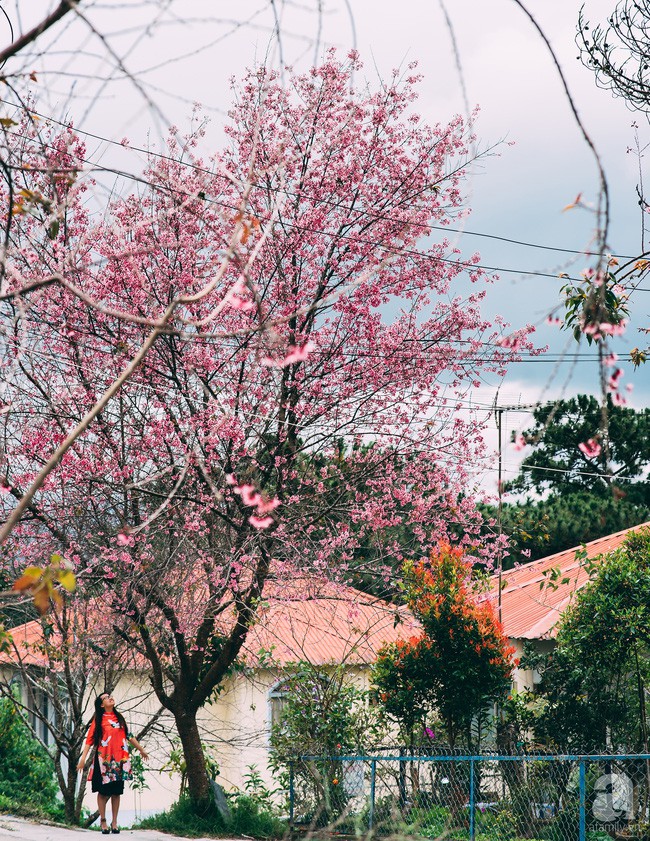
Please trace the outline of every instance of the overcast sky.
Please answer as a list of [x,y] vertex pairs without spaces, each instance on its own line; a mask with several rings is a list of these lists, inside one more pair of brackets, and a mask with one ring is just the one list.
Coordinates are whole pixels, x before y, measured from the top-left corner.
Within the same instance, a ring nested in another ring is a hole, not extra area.
[[[585,348],[580,361],[556,367],[557,354],[567,345],[568,335],[544,324],[545,317],[559,302],[560,279],[526,274],[530,271],[575,274],[589,265],[589,258],[473,235],[479,233],[563,249],[586,250],[592,245],[594,218],[588,211],[562,211],[581,192],[586,202],[597,202],[598,178],[594,160],[573,118],[552,61],[538,34],[513,0],[447,0],[469,103],[482,109],[477,131],[484,146],[504,139],[499,156],[487,158],[467,183],[472,211],[459,242],[464,253],[480,251],[484,265],[500,268],[500,281],[490,292],[485,308],[488,314],[502,313],[516,328],[529,321],[539,325],[537,342],[552,346],[547,361],[525,361],[509,374],[498,398],[506,404],[597,390],[598,374],[593,352]],[[53,114],[67,113],[82,128],[118,141],[126,135],[135,145],[158,144],[167,122],[187,127],[193,101],[201,102],[212,119],[207,145],[218,146],[229,97],[228,79],[256,62],[279,60],[280,50],[273,36],[275,21],[267,0],[177,0],[157,3],[111,2],[90,9],[89,18],[100,31],[113,33],[110,43],[161,111],[156,118],[132,83],[112,69],[106,82],[98,85],[97,76],[107,76],[105,51],[81,21],[71,21],[44,36],[39,45],[43,55],[29,59],[25,69],[39,68],[39,105]],[[281,19],[281,49],[284,62],[303,69],[330,44],[344,50],[357,45],[369,80],[416,59],[423,75],[419,109],[429,121],[445,121],[465,108],[451,37],[440,5],[434,0],[322,0],[324,12],[319,32],[316,0],[275,0]],[[640,161],[626,150],[634,143],[633,120],[639,121],[642,141],[650,140],[647,123],[609,93],[598,89],[590,72],[576,59],[575,30],[580,3],[573,0],[530,0],[528,4],[556,50],[584,123],[603,159],[611,193],[612,221],[609,245],[612,253],[636,255],[640,245],[640,220],[635,189]],[[90,157],[136,172],[143,161],[118,147],[90,140]],[[4,5],[18,30],[55,4],[31,0],[28,10],[20,1]],[[648,405],[650,367],[634,372],[629,364],[624,376],[635,383],[632,405]],[[586,14],[595,22],[606,20],[615,0],[585,0]],[[637,294],[635,325],[647,324],[649,292]],[[644,343],[645,339],[633,331],[618,341],[620,352]],[[513,413],[510,428],[523,421]],[[155,12],[155,25],[143,30],[142,23],[151,22]]]

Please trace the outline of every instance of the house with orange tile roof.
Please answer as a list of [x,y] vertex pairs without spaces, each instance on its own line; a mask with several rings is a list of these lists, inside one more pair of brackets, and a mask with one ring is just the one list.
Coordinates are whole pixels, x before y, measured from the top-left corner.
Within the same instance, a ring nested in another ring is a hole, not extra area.
[[[268,782],[273,783],[267,769],[270,729],[282,706],[284,686],[293,664],[303,660],[322,667],[344,665],[350,681],[362,688],[368,688],[370,667],[382,645],[413,635],[419,629],[408,611],[352,588],[311,577],[280,582],[269,580],[256,622],[249,632],[241,660],[242,667],[225,680],[219,692],[200,714],[200,723],[204,744],[217,759],[220,771],[219,782],[226,788],[241,787],[249,767],[255,764]],[[160,771],[167,761],[175,732],[172,719],[163,715],[144,741],[151,756],[146,781],[149,788],[137,793],[126,789],[120,812],[125,818],[130,813],[146,814],[166,808],[178,797],[179,775]],[[112,689],[118,705],[135,733],[159,707],[147,680],[143,665],[131,662],[123,668]],[[0,656],[0,678],[10,679],[16,657],[22,657],[29,667],[36,670],[50,667],[39,648],[42,632],[41,623],[36,621],[12,630],[15,648],[12,654]],[[93,796],[88,794],[87,807],[93,807]]]
[[[502,573],[500,608],[498,594],[498,576],[493,576],[490,595],[500,616],[505,632],[517,650],[515,656],[520,657],[526,641],[534,641],[541,651],[548,651],[552,648],[558,622],[563,612],[571,603],[577,592],[590,580],[583,559],[594,560],[606,556],[621,547],[629,534],[644,528],[650,528],[650,521],[570,549],[546,557]],[[513,682],[517,690],[533,689],[540,677],[530,670],[516,669]]]

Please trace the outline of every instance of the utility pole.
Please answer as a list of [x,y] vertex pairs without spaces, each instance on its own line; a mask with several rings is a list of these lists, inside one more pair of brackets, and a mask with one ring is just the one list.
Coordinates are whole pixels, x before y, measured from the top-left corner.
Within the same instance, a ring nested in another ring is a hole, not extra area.
[[528,412],[539,407],[540,403],[504,405],[497,405],[498,391],[494,403],[494,410],[498,434],[498,514],[497,519],[499,546],[497,559],[498,585],[498,615],[499,623],[502,624],[502,584],[503,558],[501,540],[503,530],[502,523],[503,493],[503,482],[502,478],[503,460],[502,423],[504,412],[513,411],[521,411]]

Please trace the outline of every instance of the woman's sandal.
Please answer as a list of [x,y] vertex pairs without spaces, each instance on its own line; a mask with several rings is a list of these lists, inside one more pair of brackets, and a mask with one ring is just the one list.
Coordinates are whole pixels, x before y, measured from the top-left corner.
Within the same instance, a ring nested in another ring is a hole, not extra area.
[[111,827],[111,833],[114,834],[118,834],[120,833],[120,829],[117,827]]
[[[101,834],[107,834],[105,835],[111,834],[111,830],[108,827],[107,821],[103,821],[100,823],[101,830]],[[101,825],[102,824],[104,824],[104,826]]]

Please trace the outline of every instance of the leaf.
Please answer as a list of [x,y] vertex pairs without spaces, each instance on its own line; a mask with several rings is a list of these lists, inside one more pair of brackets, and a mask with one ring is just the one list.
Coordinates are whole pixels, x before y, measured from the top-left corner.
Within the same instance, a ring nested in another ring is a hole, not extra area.
[[64,570],[59,574],[58,579],[59,584],[72,594],[76,588],[76,577],[72,571],[68,570]]
[[31,566],[25,569],[23,573],[14,583],[12,589],[16,591],[20,591],[32,588],[42,577],[43,572],[40,568]]
[[49,607],[50,595],[45,587],[36,591],[33,597],[34,605],[39,613],[42,615],[46,613]]
[[37,75],[35,71],[32,71],[29,75],[29,79],[34,82],[37,82]]

